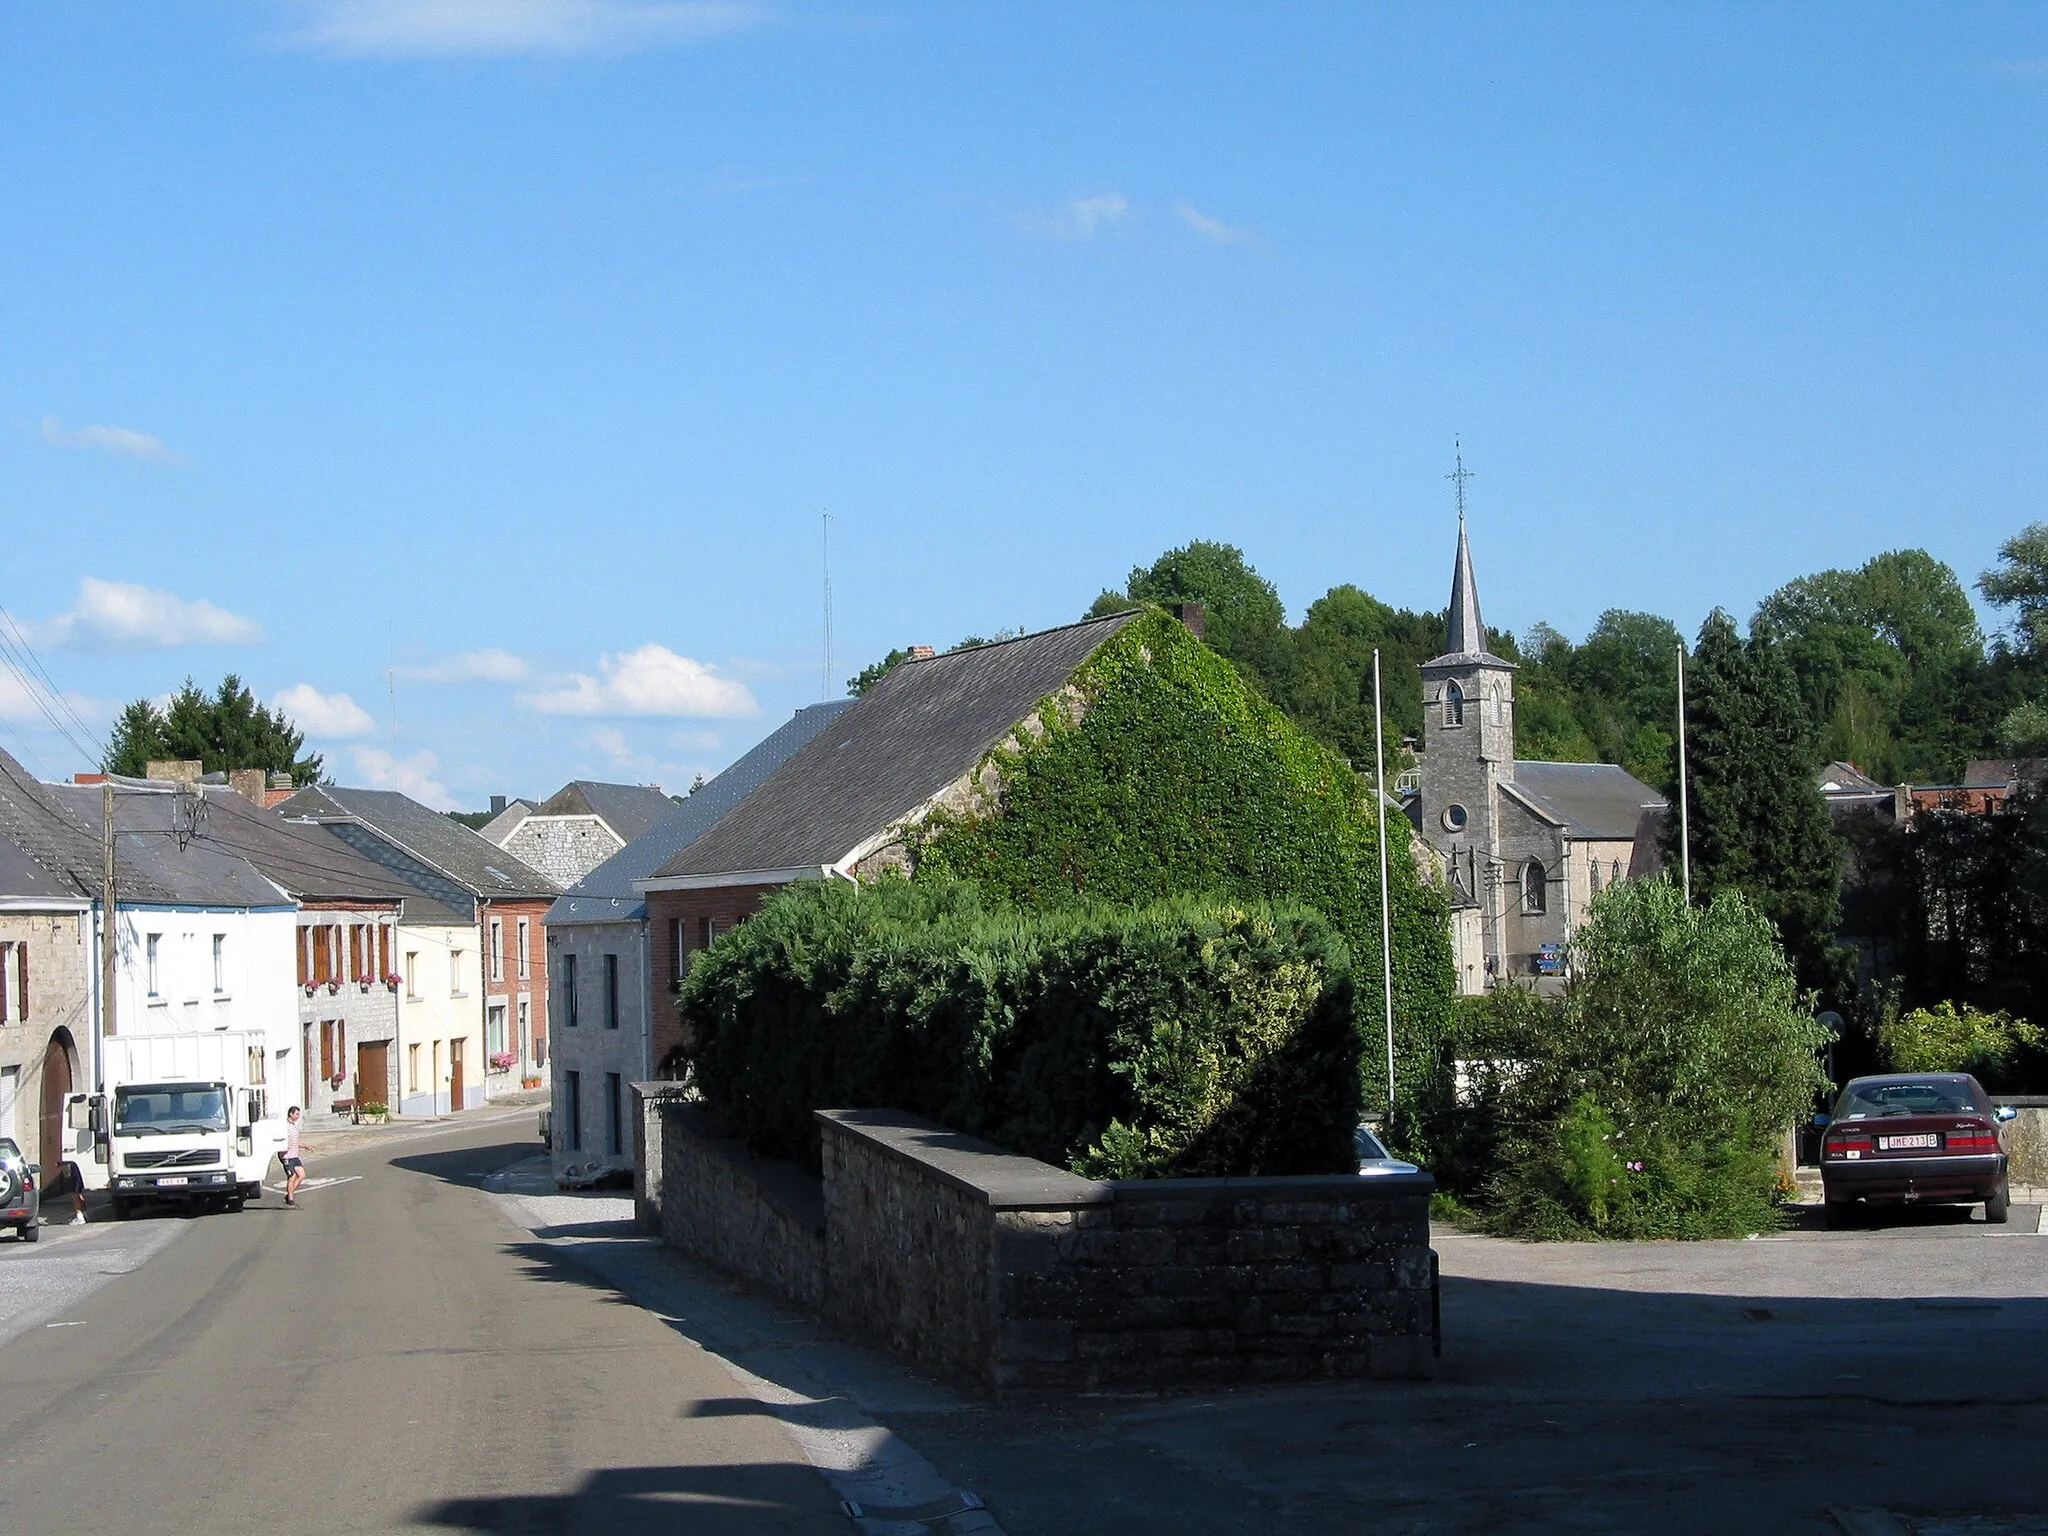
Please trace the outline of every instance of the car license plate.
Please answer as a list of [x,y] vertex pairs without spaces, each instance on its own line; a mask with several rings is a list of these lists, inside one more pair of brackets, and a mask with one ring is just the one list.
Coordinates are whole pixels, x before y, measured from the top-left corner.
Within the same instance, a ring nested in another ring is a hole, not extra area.
[[185,1186],[190,1182],[187,1176],[165,1176],[157,1179],[156,1184],[160,1187]]
[[1941,1139],[1938,1133],[1915,1133],[1880,1137],[1880,1147],[1884,1150],[1929,1149],[1940,1147]]

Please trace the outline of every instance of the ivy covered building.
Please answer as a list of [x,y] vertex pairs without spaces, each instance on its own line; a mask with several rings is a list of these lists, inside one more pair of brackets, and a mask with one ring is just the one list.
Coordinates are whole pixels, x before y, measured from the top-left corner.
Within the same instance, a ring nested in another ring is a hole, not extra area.
[[1407,801],[1414,824],[1440,860],[1452,907],[1451,932],[1459,992],[1476,995],[1500,978],[1535,978],[1541,988],[1561,984],[1561,954],[1579,916],[1606,884],[1661,868],[1658,839],[1669,808],[1663,796],[1616,764],[1517,762],[1514,745],[1514,664],[1488,651],[1465,524],[1461,514],[1448,615],[1446,652],[1421,665],[1425,723],[1417,790]]
[[[635,887],[645,895],[655,963],[679,979],[693,953],[790,882],[938,873],[972,880],[990,895],[1031,907],[1084,898],[1137,904],[1184,892],[1300,901],[1319,910],[1348,940],[1362,969],[1377,972],[1380,956],[1377,836],[1369,786],[1340,758],[1302,732],[1172,614],[1148,607],[938,656],[920,647],[710,830]],[[1397,1013],[1402,1032],[1432,1033],[1453,987],[1445,903],[1406,856],[1391,860]],[[678,1018],[652,1052],[657,1062],[682,1036]]]

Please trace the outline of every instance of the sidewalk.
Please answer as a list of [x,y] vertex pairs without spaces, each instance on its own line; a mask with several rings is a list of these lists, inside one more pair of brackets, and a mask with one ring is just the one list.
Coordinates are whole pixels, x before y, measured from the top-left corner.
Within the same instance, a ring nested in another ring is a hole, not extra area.
[[392,1116],[382,1124],[354,1124],[344,1116],[302,1117],[301,1130],[302,1144],[308,1155],[333,1155],[386,1145],[448,1128],[504,1122],[525,1123],[525,1134],[539,1146],[537,1112],[549,1102],[546,1090],[536,1090],[493,1100],[482,1107],[439,1116]]

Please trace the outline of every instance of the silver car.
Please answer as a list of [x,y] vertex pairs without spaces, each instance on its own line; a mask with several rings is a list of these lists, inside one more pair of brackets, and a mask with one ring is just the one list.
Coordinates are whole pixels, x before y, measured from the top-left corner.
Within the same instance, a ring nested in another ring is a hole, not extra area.
[[18,1146],[12,1139],[0,1137],[0,1225],[12,1225],[21,1241],[34,1243],[40,1237],[39,1190],[39,1168],[25,1159]]
[[1421,1171],[1416,1164],[1393,1158],[1370,1127],[1361,1125],[1355,1128],[1354,1140],[1358,1166],[1357,1171],[1360,1176],[1380,1176],[1415,1173]]

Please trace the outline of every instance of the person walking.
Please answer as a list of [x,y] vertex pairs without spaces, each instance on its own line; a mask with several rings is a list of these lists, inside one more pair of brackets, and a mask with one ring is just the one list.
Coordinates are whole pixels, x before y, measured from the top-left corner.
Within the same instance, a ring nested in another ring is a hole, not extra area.
[[280,1162],[285,1174],[285,1189],[284,1204],[289,1207],[296,1206],[295,1194],[305,1178],[299,1126],[301,1111],[297,1105],[287,1111],[287,1126],[284,1145],[279,1154]]

